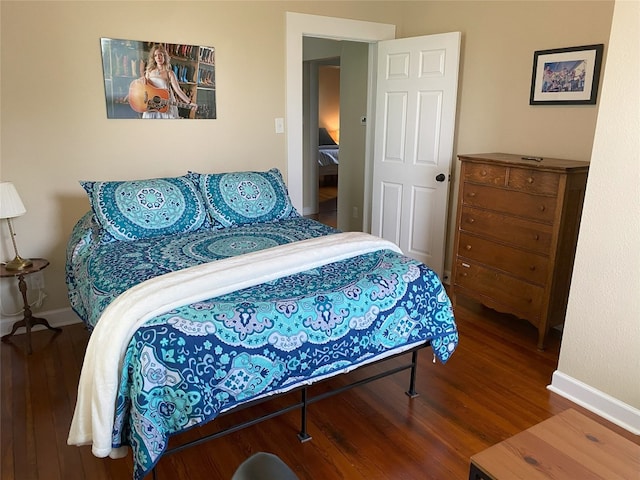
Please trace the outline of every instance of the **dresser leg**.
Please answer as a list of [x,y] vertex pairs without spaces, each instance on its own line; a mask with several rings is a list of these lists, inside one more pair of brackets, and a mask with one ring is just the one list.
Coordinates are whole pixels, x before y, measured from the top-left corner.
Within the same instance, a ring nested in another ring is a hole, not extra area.
[[538,336],[537,350],[543,351],[545,350],[546,338],[547,332],[543,329],[539,329]]

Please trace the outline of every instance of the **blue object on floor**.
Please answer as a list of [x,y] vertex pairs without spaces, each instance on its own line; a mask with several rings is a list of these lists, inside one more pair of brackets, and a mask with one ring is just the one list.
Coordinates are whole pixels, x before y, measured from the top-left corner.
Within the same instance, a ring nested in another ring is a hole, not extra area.
[[241,464],[235,472],[231,480],[300,480],[295,474],[279,457],[273,454],[262,452],[258,452],[250,457]]

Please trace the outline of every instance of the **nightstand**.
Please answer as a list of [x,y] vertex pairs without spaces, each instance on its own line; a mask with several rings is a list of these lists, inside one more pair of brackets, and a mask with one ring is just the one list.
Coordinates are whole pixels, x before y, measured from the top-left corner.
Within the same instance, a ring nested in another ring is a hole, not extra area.
[[32,354],[31,339],[31,330],[34,325],[42,325],[51,330],[58,332],[63,331],[59,328],[51,327],[46,319],[35,317],[32,314],[27,297],[27,286],[24,277],[30,274],[41,271],[49,265],[49,261],[41,258],[33,258],[32,265],[21,270],[7,270],[4,264],[0,265],[0,277],[18,277],[18,283],[19,289],[22,295],[24,307],[24,316],[22,320],[15,322],[10,333],[1,337],[1,341],[6,342],[9,337],[13,336],[18,328],[22,327],[26,327],[27,349],[27,353]]

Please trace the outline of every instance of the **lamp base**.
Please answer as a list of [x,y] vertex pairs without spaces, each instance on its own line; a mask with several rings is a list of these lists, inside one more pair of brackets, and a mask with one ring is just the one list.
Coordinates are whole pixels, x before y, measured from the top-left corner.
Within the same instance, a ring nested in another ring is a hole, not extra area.
[[26,268],[32,265],[34,263],[30,260],[21,258],[18,254],[16,257],[5,265],[6,270],[18,271]]

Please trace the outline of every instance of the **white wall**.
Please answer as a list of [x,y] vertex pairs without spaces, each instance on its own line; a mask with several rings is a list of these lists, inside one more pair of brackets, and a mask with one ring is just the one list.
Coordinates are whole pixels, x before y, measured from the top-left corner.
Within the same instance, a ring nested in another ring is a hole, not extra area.
[[640,1],[618,0],[615,7],[608,57],[604,79],[580,233],[558,368],[552,383],[553,389],[567,396],[585,400],[603,413],[624,421],[640,435],[640,249],[640,105]]

